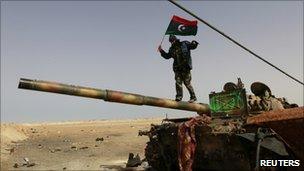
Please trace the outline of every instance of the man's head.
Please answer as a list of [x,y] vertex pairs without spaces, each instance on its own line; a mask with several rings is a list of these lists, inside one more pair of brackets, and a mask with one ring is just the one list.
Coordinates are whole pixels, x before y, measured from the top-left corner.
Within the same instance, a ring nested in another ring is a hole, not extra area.
[[172,35],[170,35],[169,38],[169,42],[172,43],[176,41],[177,40],[176,36]]

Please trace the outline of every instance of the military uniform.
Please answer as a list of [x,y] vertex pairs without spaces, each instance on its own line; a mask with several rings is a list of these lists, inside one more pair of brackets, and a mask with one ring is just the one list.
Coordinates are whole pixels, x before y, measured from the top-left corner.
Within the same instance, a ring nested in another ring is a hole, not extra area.
[[162,57],[166,59],[174,58],[173,66],[173,70],[175,74],[176,95],[176,100],[179,101],[182,99],[183,95],[183,89],[182,84],[184,83],[190,94],[190,98],[192,101],[196,101],[196,98],[193,87],[191,84],[191,76],[192,62],[190,50],[194,49],[196,48],[198,44],[196,41],[192,41],[191,43],[187,41],[184,41],[180,42],[179,39],[175,39],[177,40],[173,42],[171,47],[170,48],[168,53],[167,53],[163,50],[160,47],[160,52]]

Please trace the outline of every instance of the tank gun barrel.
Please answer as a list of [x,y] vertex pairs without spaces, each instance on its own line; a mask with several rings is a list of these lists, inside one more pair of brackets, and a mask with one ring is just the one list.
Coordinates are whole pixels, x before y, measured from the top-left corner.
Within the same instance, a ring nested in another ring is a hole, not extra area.
[[190,111],[194,111],[200,114],[210,114],[210,109],[208,104],[196,103],[190,103],[182,101],[178,102],[173,100],[167,99],[141,95],[124,92],[109,90],[105,90],[92,88],[65,84],[54,82],[21,78],[19,82],[18,88],[48,92],[76,96],[99,99],[103,99],[104,101],[122,103],[136,105],[141,105],[154,106],[158,107],[176,109]]

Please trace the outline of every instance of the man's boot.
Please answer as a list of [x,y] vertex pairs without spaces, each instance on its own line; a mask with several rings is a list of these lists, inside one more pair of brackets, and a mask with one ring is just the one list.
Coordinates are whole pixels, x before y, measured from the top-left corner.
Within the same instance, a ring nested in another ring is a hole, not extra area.
[[176,96],[175,101],[176,101],[178,102],[182,100],[182,97],[180,96]]
[[192,103],[198,100],[197,99],[196,97],[192,97],[194,98],[189,98],[191,99],[187,102]]
[[194,93],[190,95],[190,100],[187,102],[192,103],[196,101],[197,101],[197,99]]

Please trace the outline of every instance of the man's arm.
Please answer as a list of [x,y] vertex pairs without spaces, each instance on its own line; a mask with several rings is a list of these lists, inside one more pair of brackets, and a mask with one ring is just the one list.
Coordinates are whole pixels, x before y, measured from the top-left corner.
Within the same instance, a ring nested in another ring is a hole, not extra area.
[[[158,48],[158,50],[161,54],[162,57],[166,59],[170,59],[171,57],[170,53],[166,53],[161,47],[160,45]],[[170,51],[169,50],[169,52],[170,52]]]
[[188,44],[188,48],[191,50],[196,49],[199,43],[197,41],[193,40],[192,42]]

